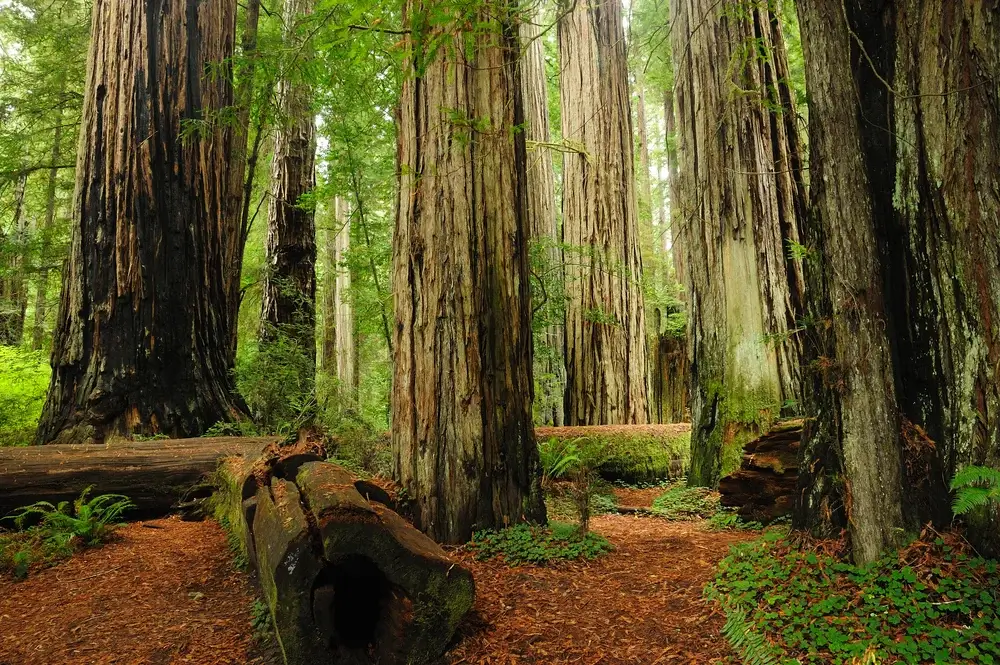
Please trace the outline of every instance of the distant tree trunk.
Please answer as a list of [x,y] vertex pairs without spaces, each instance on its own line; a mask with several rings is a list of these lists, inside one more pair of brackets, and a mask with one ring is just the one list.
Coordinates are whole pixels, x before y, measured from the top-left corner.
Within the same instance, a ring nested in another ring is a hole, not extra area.
[[[910,421],[923,427],[936,445],[936,464],[909,478],[909,487],[927,495],[918,518],[947,525],[951,518],[948,482],[955,471],[969,463],[1000,467],[1000,189],[996,183],[1000,169],[1000,74],[1000,3],[969,0],[935,4],[926,0],[906,0],[895,4],[895,56],[886,69],[894,72],[894,108],[888,110],[894,121],[895,184],[884,192],[884,201],[895,206],[896,225],[886,232],[891,273],[890,313],[897,321],[899,357],[897,383],[901,408]],[[975,525],[974,537],[989,536],[992,552],[999,550],[996,523]],[[906,453],[924,455],[929,451],[913,451],[909,440]]]
[[674,106],[674,92],[666,89],[664,97],[665,140],[669,202],[669,232],[663,235],[663,249],[672,255],[675,278],[682,285],[686,279],[685,262],[685,248],[682,233],[684,226],[680,212],[680,184],[677,146],[679,139],[676,123],[676,112]]
[[[315,365],[315,266],[316,254],[314,209],[301,198],[312,190],[315,184],[315,119],[311,109],[311,89],[300,77],[296,67],[291,67],[284,80],[279,82],[277,94],[281,111],[282,124],[276,132],[271,176],[271,189],[266,246],[266,268],[263,289],[261,338],[265,344],[282,335],[295,344],[310,361]],[[312,12],[312,0],[285,0],[286,43],[299,49],[305,48],[297,34],[300,17]],[[312,381],[311,372],[306,381]]]
[[[675,89],[680,130],[680,198],[677,202],[684,246],[692,384],[692,467],[689,479],[693,485],[716,486],[721,474],[737,469],[742,457],[742,446],[779,415],[785,400],[798,400],[801,364],[799,342],[795,334],[804,290],[800,262],[787,258],[791,243],[797,243],[805,206],[798,138],[794,130],[794,110],[788,90],[788,64],[777,18],[763,6],[754,6],[741,18],[714,0],[671,0]],[[746,49],[766,50],[768,57],[745,57]]]
[[592,3],[574,2],[564,8],[558,27],[561,69],[562,135],[577,150],[564,155],[563,237],[568,247],[566,275],[566,362],[567,366],[566,425],[647,424],[650,414],[647,394],[648,358],[645,315],[641,283],[643,273],[636,205],[632,126],[621,0],[600,0]]
[[263,137],[262,127],[258,126],[253,145],[248,154],[248,143],[250,136],[250,112],[253,104],[254,86],[258,54],[257,49],[260,8],[260,0],[247,0],[241,42],[239,65],[235,73],[236,82],[235,99],[237,115],[234,127],[233,153],[229,163],[229,199],[227,203],[227,225],[230,229],[226,239],[227,263],[226,288],[228,296],[228,315],[231,322],[230,365],[234,366],[236,357],[239,313],[243,298],[242,283],[242,272],[244,252],[250,229],[250,215],[254,176]]
[[[400,188],[394,244],[395,335],[392,433],[395,474],[415,503],[415,523],[439,542],[464,543],[474,530],[545,519],[531,412],[532,350],[526,204],[526,150],[524,133],[511,131],[524,122],[519,75],[517,25],[503,24],[485,12],[478,15],[476,33],[463,33],[467,25],[428,25],[428,14],[440,14],[449,4],[443,0],[409,0],[404,7],[404,24],[414,30],[405,39],[411,51],[408,76],[403,85],[399,115]],[[423,51],[441,40],[445,43],[433,52]]]
[[[805,356],[813,370],[807,390],[815,419],[809,422],[803,436],[803,462],[800,466],[796,525],[829,532],[844,524],[849,527],[855,559],[864,564],[900,544],[905,525],[902,509],[900,427],[880,265],[877,204],[873,199],[862,126],[852,66],[866,69],[845,19],[845,12],[854,10],[840,0],[801,0],[798,5],[810,103],[810,144],[811,218],[805,239],[811,325]],[[877,164],[874,177],[886,169],[886,164]]]
[[337,250],[337,237],[342,226],[346,223],[345,206],[344,200],[339,196],[334,199],[332,219],[332,227],[326,231],[325,236],[326,275],[323,286],[323,321],[321,366],[330,377],[336,377],[337,373],[337,277],[339,260]]
[[640,172],[637,179],[640,187],[638,208],[640,216],[647,215],[651,223],[655,224],[653,208],[652,185],[650,171],[649,133],[648,129],[644,85],[640,79],[636,85],[637,100],[636,107],[636,114],[637,122]]
[[[544,270],[548,273],[555,273],[560,279],[550,281],[562,282],[562,255],[558,245],[559,240],[552,154],[547,145],[551,140],[549,123],[548,90],[540,10],[528,22],[522,23],[520,29],[522,44],[521,69],[525,119],[525,136],[529,143],[527,173],[527,204],[528,226],[532,241],[544,248]],[[540,341],[544,348],[535,348],[535,380],[540,391],[535,400],[543,423],[556,426],[563,425],[563,398],[566,382],[565,362],[563,357],[565,329],[561,322],[546,326],[536,339],[536,346]],[[548,302],[560,297],[561,293],[545,293],[540,296],[547,301],[536,305],[543,312],[561,309],[561,303]]]
[[656,353],[652,380],[654,416],[658,423],[678,423],[687,421],[689,364],[686,337],[664,329],[664,314],[670,315],[658,309],[655,311]]
[[25,258],[27,230],[24,200],[28,175],[26,170],[18,178],[15,184],[12,246],[11,260],[6,268],[7,275],[0,275],[0,344],[11,345],[19,345],[23,336],[26,302],[25,279]]
[[230,322],[227,316],[225,222],[218,213],[227,202],[227,159],[231,153],[231,132],[223,127],[181,138],[186,123],[207,117],[233,103],[229,75],[208,76],[206,70],[227,62],[233,53],[235,1],[212,0],[195,5],[179,0],[96,0],[77,167],[73,234],[54,342],[52,381],[36,438],[38,442],[99,442],[115,435],[199,435],[216,422],[242,414],[227,361]]
[[345,201],[341,201],[342,209],[338,217],[343,222],[338,225],[338,232],[335,238],[336,265],[335,298],[336,373],[341,393],[347,407],[357,403],[357,348],[350,269],[344,263],[350,250],[351,212]]
[[49,261],[54,259],[50,257],[51,237],[54,228],[59,165],[61,160],[62,123],[61,115],[57,121],[54,131],[50,165],[46,188],[46,212],[43,224],[39,230],[41,242],[39,254],[40,258],[35,297],[35,306],[32,333],[32,349],[41,350],[45,339],[46,320],[48,311],[48,297]]

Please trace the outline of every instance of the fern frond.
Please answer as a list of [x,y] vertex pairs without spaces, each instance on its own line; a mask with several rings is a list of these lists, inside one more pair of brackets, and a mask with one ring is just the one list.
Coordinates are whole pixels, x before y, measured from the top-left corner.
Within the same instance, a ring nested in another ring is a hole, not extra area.
[[722,630],[724,636],[739,654],[745,665],[778,665],[778,656],[773,646],[763,635],[756,633],[747,618],[746,612],[741,607],[728,608],[726,621]]
[[951,485],[952,490],[978,485],[989,487],[1000,487],[1000,470],[987,467],[974,466],[970,465],[963,468],[956,473],[952,480]]

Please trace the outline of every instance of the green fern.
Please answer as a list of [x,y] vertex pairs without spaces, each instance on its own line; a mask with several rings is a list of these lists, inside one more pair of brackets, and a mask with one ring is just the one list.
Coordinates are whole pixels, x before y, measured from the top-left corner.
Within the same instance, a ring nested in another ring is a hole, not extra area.
[[1000,470],[986,467],[968,466],[957,472],[951,483],[951,488],[955,493],[953,508],[954,515],[965,515],[977,509],[997,505],[1000,501]]
[[18,529],[23,529],[35,518],[39,518],[40,526],[54,544],[65,547],[76,538],[86,545],[95,545],[104,541],[111,530],[118,526],[124,513],[135,506],[128,497],[116,494],[107,494],[88,499],[93,486],[85,489],[77,499],[71,503],[66,500],[55,505],[50,502],[43,501],[21,508],[8,518],[14,521]]
[[745,665],[780,665],[775,649],[762,634],[756,633],[747,618],[746,612],[740,607],[727,608],[727,619],[723,627],[722,631],[727,640],[738,653]]

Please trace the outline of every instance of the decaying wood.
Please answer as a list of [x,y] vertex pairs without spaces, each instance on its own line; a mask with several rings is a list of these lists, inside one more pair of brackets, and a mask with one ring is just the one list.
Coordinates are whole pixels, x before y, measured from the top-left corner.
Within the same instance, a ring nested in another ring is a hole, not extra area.
[[742,465],[739,470],[721,479],[719,487],[722,505],[739,509],[739,514],[745,519],[768,523],[779,517],[791,515],[798,476],[799,451],[804,420],[779,421],[767,434],[745,445]]
[[54,502],[74,500],[87,487],[93,486],[92,495],[116,493],[128,496],[138,507],[126,515],[129,519],[158,517],[168,514],[191,489],[205,482],[217,468],[222,458],[233,456],[256,460],[267,446],[275,442],[276,438],[199,438],[118,443],[105,445],[64,445],[0,448],[0,518],[18,508],[41,500]]
[[439,546],[384,505],[370,501],[359,492],[358,482],[340,466],[312,460],[300,465],[289,465],[280,454],[253,462],[246,459],[229,459],[220,472],[221,490],[217,498],[218,512],[238,537],[258,575],[287,665],[321,662],[354,665],[376,662],[388,665],[430,662],[442,654],[463,615],[472,607],[475,586],[468,570],[452,561]]

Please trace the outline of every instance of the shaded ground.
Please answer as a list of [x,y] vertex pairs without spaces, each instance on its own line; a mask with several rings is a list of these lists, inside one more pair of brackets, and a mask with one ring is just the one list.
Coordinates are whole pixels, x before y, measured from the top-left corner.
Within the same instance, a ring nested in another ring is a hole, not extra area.
[[119,531],[115,542],[81,553],[57,567],[35,573],[22,583],[0,580],[0,665],[44,665],[75,664],[85,665],[195,663],[199,665],[240,665],[264,662],[253,653],[250,626],[253,594],[245,576],[234,570],[223,531],[215,522],[186,522],[172,519],[127,525]]
[[714,565],[726,554],[730,545],[753,537],[745,533],[720,533],[705,531],[698,523],[669,522],[655,518],[611,515],[592,518],[592,528],[607,537],[617,549],[610,555],[591,563],[576,563],[547,568],[527,567],[512,569],[498,562],[476,562],[468,553],[460,556],[474,571],[477,587],[476,615],[465,625],[461,642],[448,654],[448,665],[500,665],[532,663],[551,665],[658,665],[686,663],[704,665],[732,654],[719,632],[724,619],[702,600],[702,589],[712,576]]
[[[658,665],[686,663],[705,665],[730,654],[719,632],[723,620],[701,598],[702,588],[731,544],[752,537],[746,534],[708,532],[696,523],[671,523],[657,518],[611,515],[592,518],[592,527],[613,542],[617,551],[597,561],[556,566],[511,568],[499,562],[476,562],[468,552],[457,553],[474,571],[478,591],[475,611],[462,626],[458,641],[444,661],[447,665],[524,665]],[[171,519],[123,527],[116,542],[81,554],[55,568],[35,573],[25,582],[0,581],[0,665],[120,664],[269,665],[277,661],[258,654],[253,645],[250,610],[255,595],[245,577],[234,570],[222,530],[214,522],[192,523]]]

